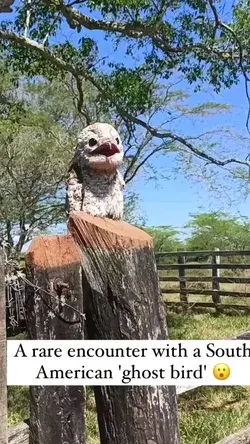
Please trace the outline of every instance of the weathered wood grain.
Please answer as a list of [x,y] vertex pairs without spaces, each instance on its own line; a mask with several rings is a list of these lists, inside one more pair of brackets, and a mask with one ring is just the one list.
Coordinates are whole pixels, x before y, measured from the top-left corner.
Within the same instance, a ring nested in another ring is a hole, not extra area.
[[186,262],[186,257],[183,255],[178,255],[177,259],[180,266],[178,272],[179,270],[179,276],[180,294],[180,301],[186,303],[188,303],[188,291],[185,278],[185,268],[182,266],[180,265],[184,265]]
[[[220,256],[218,255],[213,255],[212,258],[212,262],[213,266],[212,271],[212,288],[213,290],[212,295],[212,299],[216,306],[221,303],[220,284],[218,281],[218,279],[220,276],[220,268],[219,270],[217,266],[220,264]],[[217,249],[216,249],[217,251],[219,250]]]
[[10,426],[8,430],[8,444],[29,444],[29,425],[24,422],[22,422],[18,424],[13,426]]
[[7,345],[6,332],[6,305],[5,294],[4,271],[4,266],[2,249],[0,249],[0,444],[8,444],[7,425],[7,350],[6,343]]
[[[86,325],[88,337],[92,339],[122,339],[126,340],[145,339],[167,339],[167,329],[165,319],[164,305],[161,297],[152,241],[148,234],[124,222],[115,222],[108,219],[93,218],[82,213],[74,213],[69,220],[69,226],[74,238],[81,249],[83,269],[86,277],[84,291],[86,306]],[[171,386],[153,387],[147,386],[110,386],[106,387],[95,387],[95,395],[101,441],[101,444],[175,444],[179,443],[178,417],[175,387]]]
[[[65,236],[38,237],[31,245],[28,251],[26,260],[28,268],[27,276],[34,286],[27,285],[27,326],[29,339],[83,339],[83,317],[79,314],[83,312],[83,299],[81,266],[79,260],[78,251],[71,237]],[[85,444],[84,408],[84,402],[83,387],[73,386],[43,386],[43,380],[38,379],[38,386],[30,387],[30,439],[29,444],[61,444],[65,443],[76,444]]]

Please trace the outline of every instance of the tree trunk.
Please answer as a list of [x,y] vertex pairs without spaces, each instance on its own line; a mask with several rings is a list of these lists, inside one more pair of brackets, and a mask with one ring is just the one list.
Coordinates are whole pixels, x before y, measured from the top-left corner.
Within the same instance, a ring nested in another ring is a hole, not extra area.
[[9,427],[8,436],[8,440],[9,438],[8,444],[29,444],[29,427],[25,422],[21,422],[21,423]]
[[7,346],[6,337],[6,307],[5,292],[4,271],[4,267],[2,250],[0,248],[0,444],[8,444],[7,414],[7,357],[6,344]]
[[[81,267],[77,248],[69,236],[52,236],[50,237],[41,237],[32,242],[27,254],[28,277],[35,287],[27,285],[28,300],[27,305],[27,327],[30,339],[63,339],[83,339],[83,317],[79,314],[83,312],[83,300]],[[84,408],[84,396],[83,387],[73,386],[38,386],[30,388],[30,444],[85,444]],[[65,303],[76,309],[69,308]]]
[[[104,339],[109,340],[122,339],[126,340],[155,339],[167,339],[167,328],[165,320],[164,304],[161,297],[152,240],[148,234],[124,222],[113,221],[109,219],[93,217],[81,212],[75,213],[70,217],[69,226],[73,237],[81,249],[83,270],[85,274],[84,289],[87,334],[89,339]],[[101,444],[179,444],[178,414],[176,399],[176,390],[174,386],[164,386],[160,387],[140,386],[112,386],[108,387],[95,387],[95,394],[101,440]]]

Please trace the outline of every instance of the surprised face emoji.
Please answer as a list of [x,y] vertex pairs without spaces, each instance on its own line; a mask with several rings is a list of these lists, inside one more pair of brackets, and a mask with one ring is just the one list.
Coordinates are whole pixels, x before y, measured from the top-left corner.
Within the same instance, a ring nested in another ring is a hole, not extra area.
[[216,365],[213,370],[213,373],[216,379],[221,380],[226,380],[230,375],[230,370],[229,366],[223,363],[220,363]]

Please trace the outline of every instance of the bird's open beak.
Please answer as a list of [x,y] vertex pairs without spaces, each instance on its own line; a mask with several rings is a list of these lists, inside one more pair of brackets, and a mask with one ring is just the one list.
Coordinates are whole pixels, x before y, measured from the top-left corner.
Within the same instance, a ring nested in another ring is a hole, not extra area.
[[120,151],[117,145],[113,143],[109,142],[106,142],[102,144],[91,153],[93,155],[97,155],[99,154],[104,155],[107,157],[109,157],[117,153],[120,153]]

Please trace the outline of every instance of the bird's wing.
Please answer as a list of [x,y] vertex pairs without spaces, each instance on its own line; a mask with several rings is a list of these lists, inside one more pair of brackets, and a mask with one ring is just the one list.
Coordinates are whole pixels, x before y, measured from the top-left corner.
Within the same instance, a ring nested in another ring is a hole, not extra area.
[[82,209],[83,200],[84,196],[83,184],[76,168],[75,169],[73,164],[69,170],[69,174],[68,179],[66,185],[66,210],[67,216],[73,211],[81,211]]

